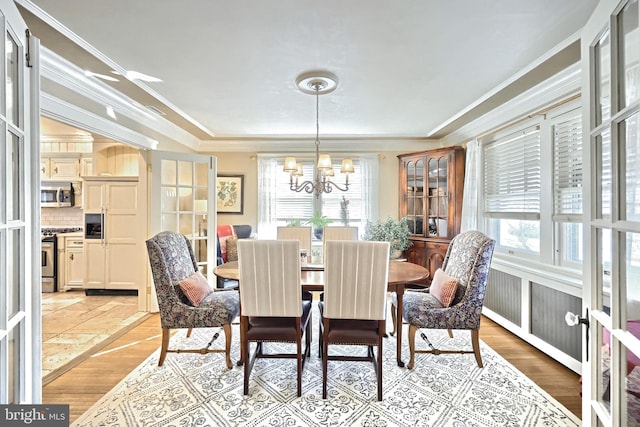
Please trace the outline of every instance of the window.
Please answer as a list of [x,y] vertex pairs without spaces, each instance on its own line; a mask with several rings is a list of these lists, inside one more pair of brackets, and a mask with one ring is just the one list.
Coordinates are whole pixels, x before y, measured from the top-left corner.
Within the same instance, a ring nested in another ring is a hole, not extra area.
[[540,253],[540,191],[541,187],[540,136],[540,126],[533,126],[498,138],[485,144],[483,152],[484,158],[484,215],[487,221],[488,232],[496,241],[498,246],[508,250],[536,254]]
[[[349,201],[346,205],[349,225],[358,226],[362,232],[367,220],[377,219],[378,211],[377,191],[369,191],[378,187],[378,158],[374,155],[352,156],[355,172],[349,175],[349,190],[345,192],[334,189],[329,193],[322,193],[317,199],[314,193],[308,193],[304,190],[297,192],[290,190],[290,177],[288,173],[283,172],[283,157],[275,157],[271,154],[259,157],[258,176],[259,183],[258,212],[258,235],[262,238],[275,238],[276,227],[286,225],[292,220],[298,219],[303,222],[310,218],[315,211],[320,211],[337,225],[342,225],[343,214],[342,201]],[[315,175],[315,159],[310,157],[295,156],[303,166],[303,176],[298,179],[300,183],[306,180],[312,180]],[[337,171],[332,179],[339,187],[344,187],[344,175]],[[333,163],[339,165],[342,159],[337,156],[332,156]]]
[[558,244],[556,262],[563,265],[579,267],[583,257],[582,224],[583,202],[583,168],[582,157],[583,153],[581,111],[577,109],[564,114],[554,119],[552,123],[553,137],[553,195],[554,201],[553,220],[555,225]]

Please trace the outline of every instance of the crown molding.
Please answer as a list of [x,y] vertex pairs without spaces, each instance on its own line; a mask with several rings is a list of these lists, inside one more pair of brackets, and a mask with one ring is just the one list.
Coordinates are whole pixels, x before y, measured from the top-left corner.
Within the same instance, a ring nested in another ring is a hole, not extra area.
[[[143,129],[140,133],[133,131],[134,134],[145,135],[147,139],[154,140],[159,136],[163,137],[195,150],[200,145],[200,139],[171,122],[167,120],[95,78],[86,76],[83,70],[47,48],[41,47],[41,78],[72,93],[62,99],[52,94],[48,94],[51,99],[57,99],[56,104],[61,105],[66,104],[65,108],[58,112],[49,110],[47,115],[66,123],[74,122],[75,127],[90,130],[82,123],[75,122],[73,116],[67,117],[65,113],[79,114],[81,107],[69,107],[80,102],[74,99],[66,99],[80,96],[85,104],[88,100],[96,111],[104,111],[104,115],[87,112],[87,114],[102,118],[102,128],[93,128],[93,132],[106,136],[112,133],[113,127],[129,127]],[[115,113],[117,119],[107,116],[107,106],[111,107]],[[117,122],[131,122],[131,127],[123,125]],[[54,108],[55,104],[50,104],[50,108]],[[47,95],[45,88],[42,95]],[[123,142],[122,138],[114,138]],[[48,85],[43,84],[43,88]]]
[[[197,151],[202,152],[252,152],[256,153],[291,152],[315,152],[314,138],[298,138],[274,137],[272,138],[223,138],[212,140],[202,141]],[[424,138],[379,138],[360,136],[340,138],[323,138],[320,142],[320,151],[343,152],[417,151],[440,147],[441,143],[437,140]]]
[[[158,144],[156,140],[99,116],[85,110],[81,109],[74,105],[54,97],[49,94],[42,92],[40,103],[42,114],[47,117],[51,118],[69,125],[95,133],[107,138],[143,149],[156,149]],[[63,136],[46,136],[51,141],[56,140],[60,141]]]
[[581,77],[582,79],[580,64],[576,63],[514,98],[466,125],[450,133],[440,140],[444,145],[454,145],[462,143],[505,125],[517,118],[524,117],[539,109],[581,93]]

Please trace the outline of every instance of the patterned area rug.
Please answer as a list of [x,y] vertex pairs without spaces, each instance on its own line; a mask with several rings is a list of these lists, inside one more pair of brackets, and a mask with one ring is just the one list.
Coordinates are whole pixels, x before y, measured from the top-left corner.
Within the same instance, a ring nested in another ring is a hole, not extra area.
[[[415,368],[410,370],[396,366],[395,337],[386,338],[384,342],[383,379],[384,401],[376,401],[376,382],[372,364],[363,362],[329,362],[328,399],[322,400],[322,366],[317,354],[317,311],[314,318],[314,346],[303,373],[303,393],[301,399],[296,397],[295,359],[263,359],[256,361],[251,375],[249,396],[243,396],[243,367],[226,370],[222,354],[168,354],[163,367],[157,367],[159,349],[72,425],[79,426],[412,426],[579,426],[581,421],[481,341],[484,369],[478,369],[473,355],[417,355]],[[206,345],[216,330],[195,330],[188,340],[185,331],[179,331],[171,340],[172,345],[200,347]],[[438,347],[470,346],[468,332],[459,332],[451,340],[445,331],[427,331],[430,340]],[[238,327],[234,325],[232,354],[236,359],[239,352]],[[409,350],[406,344],[403,349],[404,360],[408,361]],[[268,344],[267,349],[282,350],[278,344]],[[215,344],[223,345],[223,333]],[[341,351],[358,351],[358,348],[346,348]]]

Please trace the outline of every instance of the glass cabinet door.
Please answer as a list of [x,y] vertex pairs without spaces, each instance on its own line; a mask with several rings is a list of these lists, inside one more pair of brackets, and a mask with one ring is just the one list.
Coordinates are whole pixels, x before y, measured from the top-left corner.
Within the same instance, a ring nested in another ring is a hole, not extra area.
[[424,231],[424,162],[421,158],[420,160],[411,160],[406,163],[407,178],[406,185],[406,210],[405,214],[411,234],[418,235],[423,235]]
[[448,160],[445,156],[438,158],[428,158],[428,235],[434,237],[448,237],[449,198],[448,191]]

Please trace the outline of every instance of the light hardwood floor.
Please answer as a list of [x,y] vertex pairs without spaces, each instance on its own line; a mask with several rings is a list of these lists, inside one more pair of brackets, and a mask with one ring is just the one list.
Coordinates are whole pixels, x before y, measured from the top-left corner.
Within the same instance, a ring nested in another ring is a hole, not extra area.
[[68,370],[121,335],[144,318],[146,313],[138,311],[137,296],[113,295],[99,295],[87,296],[83,290],[64,292],[42,293],[42,366],[43,384],[47,383]]
[[[43,387],[43,402],[51,404],[70,404],[70,418],[72,423],[153,352],[159,348],[161,333],[159,315],[154,314],[119,338],[102,350]],[[488,319],[483,318],[480,333],[480,338],[577,416],[581,416],[581,408],[579,376],[572,371],[560,364]]]

